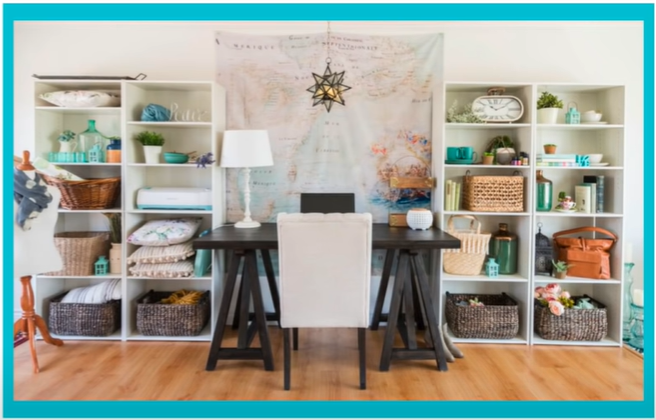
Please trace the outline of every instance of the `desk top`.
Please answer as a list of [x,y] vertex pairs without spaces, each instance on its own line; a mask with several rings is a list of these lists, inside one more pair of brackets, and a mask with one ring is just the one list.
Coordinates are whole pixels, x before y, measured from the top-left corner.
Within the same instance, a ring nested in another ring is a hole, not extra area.
[[[392,227],[386,224],[373,224],[372,231],[372,249],[435,249],[460,248],[460,240],[437,228],[432,228],[426,231],[414,230],[404,227]],[[193,244],[196,249],[278,249],[277,227],[276,223],[263,223],[259,228],[236,228],[232,225],[216,228],[209,234],[194,240]]]

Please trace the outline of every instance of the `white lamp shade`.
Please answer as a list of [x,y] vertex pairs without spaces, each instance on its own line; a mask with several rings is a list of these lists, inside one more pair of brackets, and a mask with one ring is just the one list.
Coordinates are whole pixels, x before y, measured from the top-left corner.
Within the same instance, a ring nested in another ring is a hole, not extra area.
[[267,130],[227,130],[224,134],[220,163],[220,167],[239,168],[259,167],[266,166],[272,166],[273,162],[270,144]]

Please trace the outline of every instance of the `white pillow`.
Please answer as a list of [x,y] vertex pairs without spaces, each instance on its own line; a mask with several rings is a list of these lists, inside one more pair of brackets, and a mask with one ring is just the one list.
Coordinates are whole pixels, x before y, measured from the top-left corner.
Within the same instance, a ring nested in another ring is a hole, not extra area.
[[183,218],[181,219],[169,219],[148,221],[141,227],[127,238],[127,242],[137,245],[148,246],[165,246],[187,242],[194,236],[200,225],[202,218]]
[[121,299],[121,279],[111,279],[96,285],[72,289],[62,298],[61,303],[77,303],[100,304],[109,302],[111,300],[117,300]]
[[194,264],[190,261],[179,261],[172,263],[148,264],[139,263],[129,269],[133,276],[140,277],[171,278],[190,277],[194,271]]
[[174,262],[184,260],[196,253],[192,244],[192,240],[184,243],[162,247],[163,246],[143,246],[139,248],[128,257],[128,263],[153,263]]

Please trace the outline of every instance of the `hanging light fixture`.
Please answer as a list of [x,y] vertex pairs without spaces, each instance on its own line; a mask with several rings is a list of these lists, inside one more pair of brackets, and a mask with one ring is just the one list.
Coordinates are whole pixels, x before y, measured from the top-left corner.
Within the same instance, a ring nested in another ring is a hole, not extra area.
[[330,22],[328,22],[327,37],[327,56],[326,61],[327,65],[323,75],[312,73],[315,84],[306,90],[312,93],[313,105],[323,104],[329,113],[333,103],[345,104],[342,93],[352,88],[341,83],[344,78],[345,72],[333,73],[330,68],[331,59],[330,56]]

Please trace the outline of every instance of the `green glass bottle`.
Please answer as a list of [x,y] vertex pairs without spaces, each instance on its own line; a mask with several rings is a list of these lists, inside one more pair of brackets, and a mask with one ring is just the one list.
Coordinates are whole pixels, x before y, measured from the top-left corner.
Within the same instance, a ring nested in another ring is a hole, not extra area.
[[515,274],[517,271],[518,236],[508,231],[508,227],[507,223],[499,223],[499,231],[493,234],[490,240],[489,247],[489,257],[495,259],[499,265],[498,274]]
[[80,152],[85,153],[86,161],[89,162],[89,153],[96,144],[99,145],[101,150],[104,150],[106,146],[106,137],[96,130],[95,124],[95,120],[88,120],[88,129],[78,135],[78,145],[80,148]]
[[552,181],[544,177],[542,169],[536,172],[536,210],[546,212],[551,211],[552,207]]

